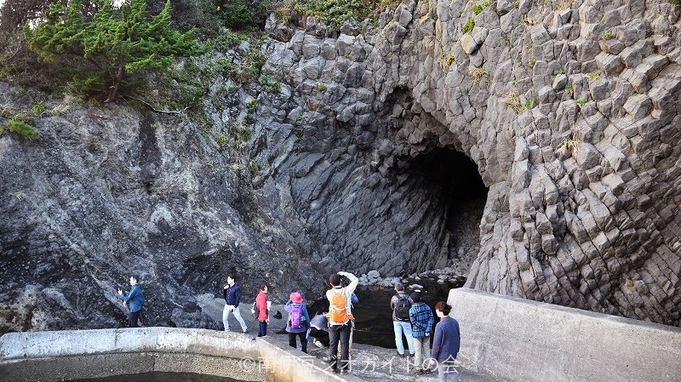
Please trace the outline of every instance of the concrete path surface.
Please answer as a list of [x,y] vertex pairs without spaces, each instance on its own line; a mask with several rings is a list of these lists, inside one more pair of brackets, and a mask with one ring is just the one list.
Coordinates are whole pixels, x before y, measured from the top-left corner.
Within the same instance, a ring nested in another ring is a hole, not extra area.
[[[371,382],[394,381],[437,381],[437,373],[422,375],[416,375],[412,373],[413,367],[409,362],[409,358],[403,358],[398,356],[395,349],[386,348],[358,343],[354,343],[352,347],[352,371],[348,374],[362,380]],[[284,345],[288,345],[288,334],[282,331],[285,327],[287,315],[282,305],[273,305],[271,312],[281,311],[283,319],[276,319],[272,318],[268,327],[268,338],[277,340]],[[203,311],[217,321],[221,321],[223,304],[223,299],[217,299],[210,295],[202,295],[198,300]],[[459,367],[460,382],[505,382],[505,380]],[[257,323],[250,312],[250,303],[242,303],[241,313],[249,330],[248,336],[255,338],[257,334]],[[328,356],[328,348],[319,348],[310,342],[308,349],[308,356],[323,359]],[[230,323],[231,327],[234,331],[240,330],[236,321],[232,316]],[[302,351],[300,356],[305,357]]]

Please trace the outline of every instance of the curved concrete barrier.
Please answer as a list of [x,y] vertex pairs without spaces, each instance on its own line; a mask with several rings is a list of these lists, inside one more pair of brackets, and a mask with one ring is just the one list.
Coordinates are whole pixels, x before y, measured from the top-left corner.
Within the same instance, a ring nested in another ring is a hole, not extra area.
[[241,381],[303,382],[308,381],[361,381],[353,376],[341,377],[325,371],[327,364],[300,351],[266,337],[255,340],[251,336],[212,330],[157,327],[136,328],[8,333],[0,337],[0,381],[24,382],[45,382],[107,377],[118,375],[154,372],[189,373],[226,377]]
[[461,330],[461,349],[458,358],[467,369],[489,373],[504,379],[513,381],[562,382],[587,381],[591,382],[636,381],[676,382],[681,381],[681,328],[647,323],[635,320],[461,288],[450,290],[447,303],[453,307],[451,315],[459,321]]
[[246,381],[263,381],[265,377],[264,367],[260,367],[259,354],[256,344],[250,337],[209,330],[149,327],[141,328],[6,333],[0,338],[0,380],[15,381],[58,381],[105,377],[117,375],[153,372],[178,372],[211,375]]

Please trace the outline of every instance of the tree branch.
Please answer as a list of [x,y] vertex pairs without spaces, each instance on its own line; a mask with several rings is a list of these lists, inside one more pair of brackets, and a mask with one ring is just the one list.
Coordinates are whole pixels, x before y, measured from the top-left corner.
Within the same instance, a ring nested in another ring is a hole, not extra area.
[[178,110],[157,110],[154,106],[147,102],[139,98],[127,95],[123,96],[142,103],[148,107],[154,112],[158,113],[171,114],[179,115],[185,113],[187,109],[188,110],[190,106],[185,107],[184,109]]

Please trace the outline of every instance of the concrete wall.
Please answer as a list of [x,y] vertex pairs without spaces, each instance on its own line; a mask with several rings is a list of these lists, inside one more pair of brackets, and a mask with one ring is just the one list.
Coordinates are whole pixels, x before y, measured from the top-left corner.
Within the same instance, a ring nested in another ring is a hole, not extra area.
[[126,374],[135,374],[155,371],[162,372],[193,373],[225,377],[246,381],[304,382],[309,381],[361,381],[352,375],[341,377],[325,371],[326,363],[269,338],[259,338],[255,340],[249,336],[212,330],[150,327],[146,328],[9,333],[0,337],[0,381],[25,382],[39,381],[45,382],[104,377]]
[[0,381],[58,381],[150,372],[181,372],[211,375],[247,381],[263,381],[265,372],[259,361],[259,353],[254,340],[246,336],[210,330],[148,327],[142,328],[37,332],[7,333],[0,338]]
[[637,381],[676,382],[681,381],[681,328],[645,323],[640,321],[499,295],[461,288],[449,291],[448,303],[453,307],[451,315],[459,321],[461,330],[461,350],[458,358],[466,368],[476,371],[486,372],[507,380],[544,382],[579,381]]

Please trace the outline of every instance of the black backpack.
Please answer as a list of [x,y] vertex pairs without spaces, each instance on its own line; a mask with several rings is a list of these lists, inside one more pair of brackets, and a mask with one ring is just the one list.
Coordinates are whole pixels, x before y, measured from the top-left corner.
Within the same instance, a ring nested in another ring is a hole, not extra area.
[[410,317],[409,316],[409,312],[411,304],[409,297],[404,293],[398,293],[397,296],[398,299],[395,305],[394,310],[394,315],[398,320],[403,321],[409,321]]

